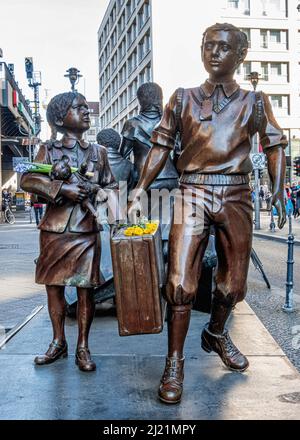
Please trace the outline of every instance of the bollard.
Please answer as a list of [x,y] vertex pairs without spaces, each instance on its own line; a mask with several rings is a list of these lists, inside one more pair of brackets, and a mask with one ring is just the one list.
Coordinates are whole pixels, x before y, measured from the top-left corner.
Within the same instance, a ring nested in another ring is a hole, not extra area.
[[288,244],[288,249],[287,270],[286,293],[286,297],[284,306],[282,308],[283,311],[289,313],[294,312],[293,297],[293,288],[294,284],[293,280],[294,258],[294,236],[292,232],[292,215],[289,211],[289,233],[287,242]]

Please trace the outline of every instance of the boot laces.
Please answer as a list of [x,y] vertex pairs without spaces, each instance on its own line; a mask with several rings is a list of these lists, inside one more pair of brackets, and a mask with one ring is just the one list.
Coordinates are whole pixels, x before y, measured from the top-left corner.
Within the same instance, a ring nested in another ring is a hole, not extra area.
[[224,336],[224,346],[226,351],[232,356],[238,354],[239,354],[239,352],[235,345],[233,343],[228,333],[227,332]]

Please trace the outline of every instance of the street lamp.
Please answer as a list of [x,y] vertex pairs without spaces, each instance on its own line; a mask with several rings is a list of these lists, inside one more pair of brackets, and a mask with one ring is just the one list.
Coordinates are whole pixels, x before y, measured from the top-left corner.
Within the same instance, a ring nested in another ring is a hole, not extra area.
[[71,84],[71,88],[72,92],[75,92],[75,85],[78,84],[79,80],[82,76],[80,73],[80,72],[76,67],[72,67],[67,70],[67,74],[66,74],[63,76],[69,78]]
[[248,76],[249,81],[250,79],[251,84],[253,87],[253,88],[255,92],[260,78],[260,76],[258,72],[251,72]]
[[[260,181],[259,172],[263,167],[264,159],[259,152],[259,143],[255,142],[255,138],[253,135],[252,140],[252,160],[255,176],[255,230],[260,230],[260,206],[259,193]],[[251,72],[248,76],[248,80],[249,80],[255,92],[256,91],[260,76],[258,72]]]

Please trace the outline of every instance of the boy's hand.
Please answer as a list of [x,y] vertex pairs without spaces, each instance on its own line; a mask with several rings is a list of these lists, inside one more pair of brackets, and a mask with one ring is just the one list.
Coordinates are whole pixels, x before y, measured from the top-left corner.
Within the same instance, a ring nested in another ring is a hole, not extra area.
[[285,207],[284,196],[282,192],[278,193],[274,193],[274,194],[272,198],[272,205],[276,208],[278,215],[278,228],[281,229],[283,228],[286,222],[286,211]]
[[138,222],[138,218],[141,217],[142,213],[142,206],[138,198],[135,198],[131,203],[130,201],[127,208],[128,210],[128,218],[131,223],[135,224]]
[[76,203],[80,203],[84,201],[88,196],[88,192],[84,187],[79,184],[69,184],[63,183],[63,184],[59,193],[59,195],[67,198],[72,201]]

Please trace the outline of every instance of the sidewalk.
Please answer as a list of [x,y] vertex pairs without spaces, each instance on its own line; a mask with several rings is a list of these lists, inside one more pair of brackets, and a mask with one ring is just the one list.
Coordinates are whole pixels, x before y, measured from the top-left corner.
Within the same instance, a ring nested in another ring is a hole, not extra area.
[[168,406],[158,401],[156,392],[164,366],[167,341],[166,327],[161,335],[119,337],[116,318],[113,313],[106,312],[95,318],[91,332],[90,347],[97,365],[97,372],[88,374],[80,372],[74,364],[74,355],[77,331],[76,320],[67,319],[66,332],[69,348],[69,357],[48,366],[36,367],[33,362],[34,356],[46,349],[51,338],[51,327],[46,307],[34,318],[0,352],[0,391],[2,398],[0,404],[1,419],[39,419],[63,420],[67,419],[110,420],[198,420],[238,419],[242,420],[281,419],[289,420],[300,419],[299,397],[300,393],[300,376],[276,343],[247,304],[239,304],[229,323],[233,339],[250,360],[250,369],[244,374],[231,372],[224,367],[217,355],[205,353],[200,346],[200,332],[207,319],[207,315],[193,311],[186,347],[185,380],[182,404]]
[[[268,211],[261,211],[260,216],[261,230],[257,231],[253,229],[254,236],[266,239],[268,239],[286,243],[288,238],[289,230],[289,223],[287,218],[287,222],[282,230],[279,230],[277,225],[278,217],[274,217],[275,225],[276,225],[275,232],[271,232],[270,227],[271,218]],[[295,238],[294,242],[296,246],[300,246],[300,218],[296,219],[292,218],[292,223],[293,233]]]

